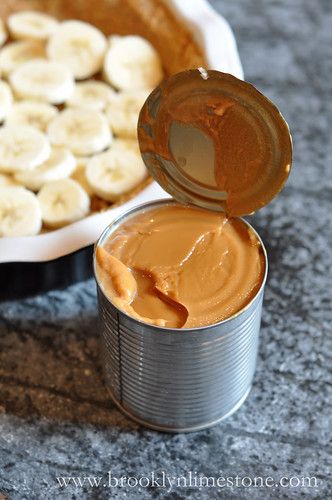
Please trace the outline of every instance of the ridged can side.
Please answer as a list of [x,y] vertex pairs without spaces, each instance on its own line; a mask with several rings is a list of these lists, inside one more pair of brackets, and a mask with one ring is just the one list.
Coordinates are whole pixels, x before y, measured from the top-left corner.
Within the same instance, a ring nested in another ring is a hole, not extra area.
[[[237,314],[219,323],[205,327],[190,329],[174,329],[158,327],[144,323],[130,317],[114,306],[104,294],[97,280],[98,299],[101,337],[101,348],[105,381],[113,400],[126,415],[146,426],[157,430],[173,432],[188,432],[211,426],[225,418],[239,408],[249,393],[255,370],[265,281],[267,270],[267,261],[265,249],[261,241],[266,267],[263,283],[253,300]],[[123,222],[124,216],[111,225],[99,241],[103,241]],[[126,214],[130,215],[149,207],[143,205]],[[171,203],[163,201],[149,204],[151,208],[157,205]]]

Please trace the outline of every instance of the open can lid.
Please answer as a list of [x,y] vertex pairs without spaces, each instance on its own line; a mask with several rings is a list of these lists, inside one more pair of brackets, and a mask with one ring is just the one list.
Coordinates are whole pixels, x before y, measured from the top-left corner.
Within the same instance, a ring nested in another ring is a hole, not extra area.
[[157,182],[178,201],[217,211],[224,211],[230,216],[241,216],[250,214],[270,202],[282,188],[289,174],[292,155],[292,142],[287,124],[275,105],[250,84],[225,73],[201,68],[197,70],[189,70],[174,75],[165,80],[150,94],[141,110],[138,122],[138,139],[144,163]]

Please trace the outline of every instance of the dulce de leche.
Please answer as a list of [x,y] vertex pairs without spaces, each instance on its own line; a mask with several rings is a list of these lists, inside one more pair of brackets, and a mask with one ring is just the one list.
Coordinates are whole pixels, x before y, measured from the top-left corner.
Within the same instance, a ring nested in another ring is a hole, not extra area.
[[222,210],[230,217],[249,215],[269,203],[282,188],[290,172],[292,152],[292,145],[288,126],[277,108],[251,85],[227,74],[212,70],[189,70],[167,78],[150,95],[141,109],[138,125],[138,138],[143,159],[150,173],[165,190],[178,201],[218,211]]
[[140,211],[123,222],[109,237],[104,244],[96,248],[96,270],[99,281],[104,293],[118,308],[134,318],[154,325],[172,328],[192,328],[206,326],[228,318],[242,309],[254,298],[263,281],[265,269],[265,262],[261,245],[255,233],[240,219],[229,218],[223,213],[173,203],[169,203],[161,206]]

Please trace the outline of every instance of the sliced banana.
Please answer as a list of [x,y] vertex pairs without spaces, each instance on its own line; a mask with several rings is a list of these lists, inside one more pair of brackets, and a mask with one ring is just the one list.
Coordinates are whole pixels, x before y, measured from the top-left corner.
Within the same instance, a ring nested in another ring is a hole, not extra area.
[[115,93],[112,97],[106,111],[106,115],[111,128],[116,135],[126,138],[137,138],[137,123],[140,110],[144,103],[150,92],[149,90],[142,90],[140,91],[127,91]]
[[42,187],[37,196],[39,202],[41,207],[42,214],[42,218],[45,224],[50,227],[60,227],[83,218],[89,212],[90,204],[90,198],[78,183],[72,179],[64,179],[53,181],[46,184]]
[[109,151],[95,156],[88,162],[86,170],[86,177],[95,194],[107,201],[116,201],[122,195],[128,192],[141,182],[146,176],[147,172],[144,164],[140,156],[131,149],[124,150],[118,149],[110,149]]
[[76,79],[82,79],[90,77],[99,71],[102,67],[107,45],[106,39],[102,32],[90,24],[77,20],[63,21],[50,38],[47,47],[47,53],[49,58],[65,65],[74,75]]
[[133,139],[115,138],[112,142],[112,143],[111,147],[113,151],[114,149],[122,151],[127,150],[131,150],[141,157],[140,151],[137,139]]
[[43,164],[34,169],[17,173],[14,177],[16,181],[22,184],[26,187],[34,191],[38,191],[42,186],[48,182],[69,177],[74,172],[76,165],[76,159],[69,150],[62,148],[52,148],[50,156]]
[[86,192],[91,197],[94,193],[86,178],[86,167],[88,162],[91,158],[92,157],[82,156],[76,156],[76,168],[73,173],[72,172],[71,178],[78,182],[81,186]]
[[100,152],[109,146],[112,140],[112,136],[105,116],[100,112],[87,109],[69,108],[58,114],[50,124],[48,128],[48,133],[52,144],[56,146],[61,146],[68,147],[71,151],[77,155],[89,155]]
[[42,102],[29,100],[25,100],[14,103],[10,110],[6,119],[6,126],[29,125],[43,132],[46,132],[48,125],[51,121],[58,113],[58,109],[54,106],[50,104]]
[[8,114],[12,106],[13,100],[13,98],[11,90],[8,84],[0,79],[0,121],[4,121],[3,120]]
[[34,128],[27,126],[16,126],[14,127],[6,127],[0,128],[0,171],[12,173],[24,170],[33,169],[47,160],[50,154],[50,145],[47,136]]
[[11,14],[8,18],[7,23],[10,34],[12,38],[17,39],[45,40],[54,33],[59,23],[56,19],[44,13],[33,11],[22,11]]
[[75,107],[88,108],[100,111],[104,110],[112,98],[115,93],[114,91],[107,83],[93,80],[82,82],[77,83],[74,90],[72,94],[69,98],[66,103],[67,106]]
[[11,176],[7,174],[1,174],[0,172],[0,188],[3,187],[17,186],[18,185],[14,178]]
[[33,59],[46,58],[45,49],[43,43],[27,40],[10,43],[1,49],[0,54],[0,72],[3,76],[8,77],[10,73],[22,64]]
[[0,236],[9,236],[11,237],[36,235],[40,231],[42,223],[40,206],[36,197],[31,191],[19,186],[10,187],[0,187]]
[[7,38],[7,34],[4,23],[0,18],[0,46],[1,46],[6,42]]
[[[122,39],[123,37],[123,35],[119,35],[113,34],[107,37],[108,44],[108,48],[109,47],[117,41]],[[130,35],[125,35],[128,36]]]
[[88,162],[92,157],[90,156],[83,156],[77,155],[75,156],[76,162],[76,170],[85,170],[86,167]]
[[39,100],[53,104],[60,104],[67,100],[73,91],[74,87],[74,80],[69,70],[64,66],[58,63],[41,59],[37,59],[24,63],[10,74],[9,79],[11,85],[16,95],[21,98],[26,98]]
[[123,90],[128,90],[149,88],[153,88],[159,84],[163,77],[163,72],[160,57],[152,45],[142,37],[134,35],[120,37],[120,36],[110,37],[110,45],[105,57],[104,64],[104,71],[106,79],[117,88]]

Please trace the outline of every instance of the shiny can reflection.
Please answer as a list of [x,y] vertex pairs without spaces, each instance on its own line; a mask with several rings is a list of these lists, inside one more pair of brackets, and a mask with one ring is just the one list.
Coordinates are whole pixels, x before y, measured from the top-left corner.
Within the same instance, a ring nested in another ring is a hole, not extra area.
[[[248,305],[232,317],[217,324],[191,329],[174,329],[158,327],[142,322],[130,317],[113,305],[103,292],[96,275],[101,334],[103,366],[106,385],[115,403],[129,417],[148,427],[161,431],[178,432],[186,432],[198,430],[216,424],[237,410],[245,400],[250,390],[255,370],[264,289],[267,272],[267,258],[263,243],[256,234],[262,246],[265,262],[265,273],[262,284],[256,295]],[[97,243],[102,245],[113,232],[129,217],[139,211],[174,202],[162,200],[139,206],[123,215],[110,225],[104,232]]]

